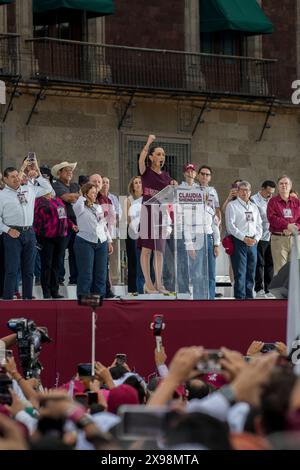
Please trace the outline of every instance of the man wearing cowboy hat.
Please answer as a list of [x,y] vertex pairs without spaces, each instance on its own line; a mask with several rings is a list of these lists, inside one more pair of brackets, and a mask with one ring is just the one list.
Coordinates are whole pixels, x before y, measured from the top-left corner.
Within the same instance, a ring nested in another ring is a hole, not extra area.
[[[65,248],[68,248],[69,252],[69,261],[70,277],[69,284],[77,284],[77,269],[73,246],[76,234],[76,217],[71,204],[76,202],[79,196],[79,186],[76,182],[71,182],[73,175],[73,173],[78,163],[70,163],[65,161],[53,166],[51,173],[53,177],[56,181],[52,185],[57,197],[61,198],[65,204],[67,212],[67,216],[75,225],[75,229],[70,230],[66,239],[66,244]],[[61,261],[60,280],[63,284],[65,271],[64,270],[64,256]]]

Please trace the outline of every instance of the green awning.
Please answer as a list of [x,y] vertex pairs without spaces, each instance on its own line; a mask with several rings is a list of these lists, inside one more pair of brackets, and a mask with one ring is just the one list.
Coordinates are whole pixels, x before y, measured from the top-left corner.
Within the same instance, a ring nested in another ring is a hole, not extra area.
[[33,0],[33,12],[37,14],[40,13],[44,13],[52,10],[56,10],[64,8],[79,10],[84,10],[89,13],[96,13],[100,16],[105,15],[109,15],[114,13],[114,5],[113,0]]
[[264,34],[273,32],[273,26],[271,22],[267,17],[259,5],[256,0],[200,0],[200,31],[204,33],[229,30],[238,31],[248,34]]

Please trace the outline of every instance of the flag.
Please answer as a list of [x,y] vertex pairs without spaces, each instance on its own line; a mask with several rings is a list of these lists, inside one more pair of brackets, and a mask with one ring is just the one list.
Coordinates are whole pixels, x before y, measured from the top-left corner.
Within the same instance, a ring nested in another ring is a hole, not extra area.
[[[291,257],[290,266],[289,278],[288,301],[287,329],[287,338],[286,342],[289,353],[293,348],[293,343],[296,339],[300,337],[300,281],[299,272],[298,249],[298,234],[296,230],[293,234]],[[300,363],[297,368],[300,370]]]

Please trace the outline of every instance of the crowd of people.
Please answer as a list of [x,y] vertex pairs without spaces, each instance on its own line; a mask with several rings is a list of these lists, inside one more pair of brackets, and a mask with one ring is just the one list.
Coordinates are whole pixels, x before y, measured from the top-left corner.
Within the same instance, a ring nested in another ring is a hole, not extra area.
[[[73,180],[76,163],[60,162],[51,169],[46,165],[39,167],[35,154],[25,157],[20,170],[12,167],[4,169],[0,203],[0,297],[8,301],[19,296],[19,284],[22,279],[22,299],[32,299],[34,276],[40,280],[44,298],[61,299],[59,287],[65,283],[65,253],[67,249],[70,275],[69,285],[77,285],[77,295],[94,293],[106,298],[114,298],[109,271],[109,256],[113,251],[113,242],[120,234],[119,225],[125,221],[128,277],[128,292],[143,294],[168,294],[172,291],[187,294],[194,299],[216,299],[216,259],[220,253],[221,235],[226,232],[222,242],[230,258],[230,274],[236,300],[270,296],[269,285],[274,275],[289,261],[294,233],[300,230],[300,201],[289,177],[285,175],[278,178],[277,185],[278,194],[274,196],[276,185],[274,181],[266,180],[257,194],[251,195],[251,184],[246,181],[235,181],[221,209],[217,191],[211,184],[213,170],[205,164],[197,170],[194,163],[184,164],[182,182],[176,181],[164,170],[165,154],[163,147],[154,145],[155,135],[150,135],[139,156],[139,173],[130,180],[127,197],[122,201],[110,191],[109,177],[98,174],[79,176],[78,183]],[[166,203],[155,199],[166,187],[193,193],[200,197],[192,212],[188,210],[192,205],[176,204],[173,199]]]
[[[167,365],[167,355],[163,346],[154,350],[153,373],[148,381],[130,369],[125,355],[117,354],[109,367],[96,361],[95,376],[91,376],[91,364],[80,364],[74,374],[70,370],[70,381],[54,389],[44,389],[40,378],[25,377],[13,357],[7,355],[1,366],[0,377],[1,392],[0,399],[0,450],[124,450],[128,449],[177,450],[249,450],[300,449],[299,432],[300,380],[294,371],[294,365],[284,343],[279,342],[268,344],[261,341],[253,341],[245,355],[224,347],[216,351],[205,350],[204,346],[181,348]],[[16,340],[16,334],[11,334],[0,341],[1,352],[12,347]]]

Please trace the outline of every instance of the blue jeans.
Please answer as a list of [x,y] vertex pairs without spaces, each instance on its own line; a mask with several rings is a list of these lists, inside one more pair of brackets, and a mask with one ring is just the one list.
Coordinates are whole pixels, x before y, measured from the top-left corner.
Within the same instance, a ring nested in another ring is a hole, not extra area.
[[214,253],[214,248],[213,235],[208,234],[206,237],[206,247],[204,246],[200,250],[196,250],[196,257],[194,261],[190,256],[189,258],[190,274],[193,287],[193,299],[206,299],[213,300],[215,299],[216,277],[216,259]]
[[95,243],[89,242],[77,235],[74,244],[74,251],[77,264],[80,268],[78,271],[77,288],[77,295],[84,294],[97,294],[104,297],[106,293],[107,267],[108,251],[107,242],[100,243],[102,242]]
[[5,274],[3,298],[7,300],[12,299],[15,292],[18,270],[21,268],[22,280],[22,293],[23,299],[32,299],[32,295],[34,271],[34,266],[36,254],[36,239],[35,234],[32,228],[27,231],[21,231],[19,238],[13,238],[4,232],[3,237],[5,256]]
[[257,259],[257,244],[251,247],[247,246],[244,242],[234,237],[233,238],[234,248],[234,252],[231,258],[234,275],[234,297],[237,299],[253,299],[253,289],[255,280],[255,276]]

